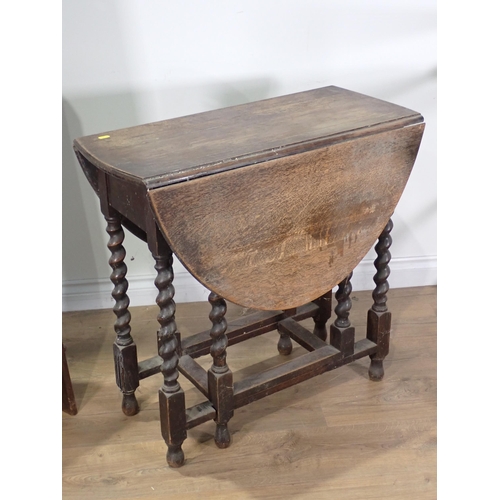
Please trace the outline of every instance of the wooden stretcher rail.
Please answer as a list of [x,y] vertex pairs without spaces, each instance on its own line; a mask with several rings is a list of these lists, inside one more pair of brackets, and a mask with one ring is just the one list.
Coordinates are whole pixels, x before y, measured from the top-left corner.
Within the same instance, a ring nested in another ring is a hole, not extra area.
[[[243,341],[269,332],[277,328],[278,323],[286,318],[286,312],[282,311],[262,311],[251,314],[230,322],[226,334],[228,338],[228,345],[231,346]],[[204,355],[209,354],[212,341],[209,330],[202,332],[182,340],[181,345],[181,350],[183,355],[188,355],[192,358],[196,358]],[[150,358],[143,360],[138,363],[139,373],[139,379],[143,379],[156,374],[160,372],[160,368],[163,361],[160,356],[155,356]],[[310,303],[298,308],[291,318],[298,321],[314,316],[318,312],[319,307],[316,303]]]
[[377,353],[377,344],[365,338],[355,343],[354,348],[354,353],[353,355],[342,358],[342,363],[338,364],[339,365],[335,364],[334,369],[342,365],[347,364],[353,361],[369,355]]
[[312,351],[319,349],[328,345],[328,344],[291,318],[288,318],[278,323],[277,328],[281,333],[286,333],[296,342],[307,350]]
[[208,385],[207,374],[206,370],[201,367],[195,360],[188,355],[185,355],[180,357],[178,366],[178,370],[203,394],[208,398]]
[[[228,346],[234,345],[245,340],[267,333],[276,329],[279,322],[287,317],[287,311],[259,311],[230,322],[226,331],[226,335],[228,340]],[[194,358],[209,354],[212,341],[210,334],[210,330],[207,330],[182,340],[182,353],[189,355]],[[319,311],[319,306],[314,303],[310,303],[297,308],[296,312],[290,317],[298,321],[314,316]]]
[[[340,351],[329,345],[314,350],[295,359],[261,373],[254,375],[234,384],[234,409],[238,408],[269,395],[287,388],[315,376],[376,352],[378,346],[367,338],[356,342],[353,355],[342,358]],[[215,419],[217,412],[210,401],[205,401],[186,410],[186,429],[190,429],[207,421]],[[182,356],[180,363],[182,370],[189,370],[190,381],[193,377],[193,372],[198,373],[200,379],[206,377],[206,373],[194,360],[189,361],[189,356]],[[208,389],[198,380],[197,384],[202,386],[202,393]],[[200,377],[203,370],[204,377]]]
[[140,380],[148,377],[160,372],[160,368],[163,361],[163,359],[158,355],[151,358],[146,359],[139,362],[138,361],[139,377]]
[[297,358],[265,371],[254,375],[234,384],[234,408],[240,407],[273,393],[284,389],[302,381],[329,370],[333,365],[335,357],[340,357],[340,351],[331,346],[326,346]]
[[186,429],[190,429],[207,421],[214,419],[216,415],[216,411],[209,400],[189,408],[186,411]]

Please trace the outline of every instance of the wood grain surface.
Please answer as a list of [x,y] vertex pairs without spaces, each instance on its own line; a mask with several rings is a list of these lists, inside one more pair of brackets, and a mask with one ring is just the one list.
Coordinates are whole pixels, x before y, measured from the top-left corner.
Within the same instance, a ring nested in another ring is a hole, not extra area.
[[[66,346],[79,413],[75,416],[62,413],[62,497],[66,500],[154,499],[219,500],[332,500],[435,500],[436,491],[436,287],[409,288],[389,291],[389,307],[394,315],[391,350],[385,361],[386,375],[381,383],[368,380],[369,359],[365,358],[309,380],[238,409],[229,423],[234,442],[227,450],[218,449],[213,440],[215,422],[208,421],[189,431],[184,445],[186,464],[180,469],[170,469],[165,462],[165,444],[160,433],[157,391],[163,380],[161,374],[142,380],[137,392],[141,412],[133,417],[123,415],[120,408],[121,394],[115,383],[112,351],[114,314],[111,310],[73,312],[63,314],[63,341]],[[227,361],[237,381],[307,352],[295,343],[291,354],[285,359],[277,353],[278,332],[272,332],[228,348]],[[133,329],[140,359],[156,355],[157,306],[131,308]],[[208,303],[178,304],[176,318],[181,334],[186,338],[211,326]],[[351,323],[356,327],[357,340],[365,334],[367,309],[372,305],[371,291],[352,293]],[[195,405],[205,398],[182,375],[179,380],[185,392],[187,406]],[[241,308],[228,303],[227,319],[231,320],[247,312]],[[212,357],[208,355],[197,360],[206,370],[212,365]],[[310,319],[303,324],[312,329],[314,322]]]
[[153,212],[163,233],[177,257],[199,282],[228,300],[243,306],[268,310],[293,308],[318,297],[344,279],[368,252],[392,214],[407,182],[419,148],[424,123],[410,127],[384,132],[283,158],[149,191]]
[[[351,138],[401,127],[423,121],[420,113],[377,99],[333,86],[322,88],[143,125],[91,135],[74,141],[75,150],[93,165],[117,177],[140,180],[149,188],[155,187],[293,154]],[[83,166],[89,181],[93,178],[92,168],[89,164]]]

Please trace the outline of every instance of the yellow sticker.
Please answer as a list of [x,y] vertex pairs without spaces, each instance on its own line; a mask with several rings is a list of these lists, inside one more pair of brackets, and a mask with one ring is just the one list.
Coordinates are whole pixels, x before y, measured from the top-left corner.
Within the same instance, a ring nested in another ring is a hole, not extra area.
[[98,139],[105,139],[110,138],[110,135],[102,135],[104,136],[99,136]]

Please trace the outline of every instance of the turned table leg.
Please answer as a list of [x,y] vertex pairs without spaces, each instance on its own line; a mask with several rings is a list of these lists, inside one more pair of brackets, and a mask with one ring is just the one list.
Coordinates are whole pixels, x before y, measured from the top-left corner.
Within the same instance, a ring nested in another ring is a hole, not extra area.
[[331,290],[326,293],[314,301],[319,307],[319,311],[313,318],[315,324],[314,328],[313,333],[322,340],[326,341],[327,337],[327,333],[326,324],[328,320],[331,316],[332,308],[332,292]]
[[234,393],[233,380],[233,376],[226,362],[226,349],[228,344],[228,340],[226,334],[227,323],[224,317],[226,312],[226,304],[224,299],[212,291],[209,296],[209,301],[212,305],[212,309],[209,316],[212,323],[210,334],[212,341],[210,352],[214,362],[208,372],[208,386],[209,398],[216,410],[216,421],[215,442],[219,448],[227,448],[230,444],[231,439],[227,424],[234,413],[233,406],[233,397]]
[[335,295],[337,302],[335,309],[336,318],[330,329],[330,344],[339,350],[343,357],[354,355],[355,328],[351,326],[349,318],[349,313],[352,306],[352,302],[350,298],[350,294],[352,290],[352,286],[350,281],[353,273],[352,272],[338,285],[338,289]]
[[182,443],[187,438],[186,424],[185,395],[178,382],[179,373],[178,368],[179,357],[178,352],[178,336],[175,318],[175,303],[173,299],[175,291],[173,284],[173,257],[170,250],[164,255],[153,255],[156,263],[157,277],[155,282],[158,292],[156,301],[160,309],[157,319],[160,325],[158,333],[159,354],[163,360],[160,370],[163,376],[163,384],[159,391],[160,418],[162,435],[168,447],[167,456],[167,463],[172,467],[181,467],[184,462],[184,453],[182,449]]
[[392,239],[390,233],[393,227],[393,223],[390,219],[379,237],[378,242],[375,248],[377,255],[374,263],[377,271],[373,279],[376,285],[372,295],[374,302],[371,308],[368,312],[367,323],[367,338],[377,344],[378,348],[375,354],[370,355],[371,361],[369,372],[369,376],[371,380],[376,381],[382,380],[384,374],[383,361],[389,351],[389,341],[391,325],[391,314],[388,310],[387,305],[387,293],[389,289],[388,278],[390,274],[389,264],[391,257],[389,249],[392,243]]
[[140,409],[134,392],[139,385],[139,376],[136,346],[131,335],[130,321],[131,317],[128,309],[129,299],[127,295],[128,283],[126,277],[127,267],[124,261],[126,252],[122,245],[124,238],[124,232],[121,224],[121,220],[118,214],[111,214],[106,216],[107,226],[106,230],[110,238],[107,246],[111,252],[109,263],[112,269],[110,278],[114,286],[112,293],[115,303],[113,310],[116,316],[116,320],[114,326],[116,337],[113,348],[115,366],[116,382],[123,395],[122,410],[125,415],[130,416],[137,414]]

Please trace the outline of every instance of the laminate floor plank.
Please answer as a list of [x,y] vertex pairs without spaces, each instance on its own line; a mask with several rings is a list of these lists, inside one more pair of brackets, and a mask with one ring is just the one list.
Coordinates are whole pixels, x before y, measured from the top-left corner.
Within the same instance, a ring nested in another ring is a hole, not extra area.
[[[388,303],[393,316],[390,354],[384,364],[386,376],[380,383],[368,380],[369,359],[365,358],[311,379],[238,409],[229,423],[233,441],[227,450],[219,450],[213,440],[214,422],[207,422],[190,430],[183,446],[187,462],[181,469],[170,469],[165,462],[166,447],[160,433],[157,392],[162,380],[161,373],[143,380],[136,393],[142,410],[135,417],[125,417],[121,411],[121,395],[115,384],[112,353],[114,315],[111,310],[63,313],[63,336],[79,414],[62,416],[62,491],[64,499],[131,499],[160,498],[232,500],[237,499],[322,499],[341,498],[345,500],[397,499],[426,500],[436,499],[436,286],[390,290]],[[293,353],[287,358],[278,354],[276,346],[279,336],[276,331],[228,348],[228,359],[236,380],[299,356],[306,351],[295,343]],[[156,306],[132,308],[132,331],[141,359],[156,355]],[[178,304],[176,318],[180,331],[185,337],[210,328],[208,303]],[[354,292],[351,320],[356,329],[356,338],[363,339],[366,329],[366,312],[371,304],[371,292]],[[185,392],[188,407],[205,399],[182,375],[179,379]],[[235,318],[248,311],[229,303],[227,318]],[[211,366],[211,356],[196,359],[205,369]],[[312,319],[301,323],[312,329]]]

